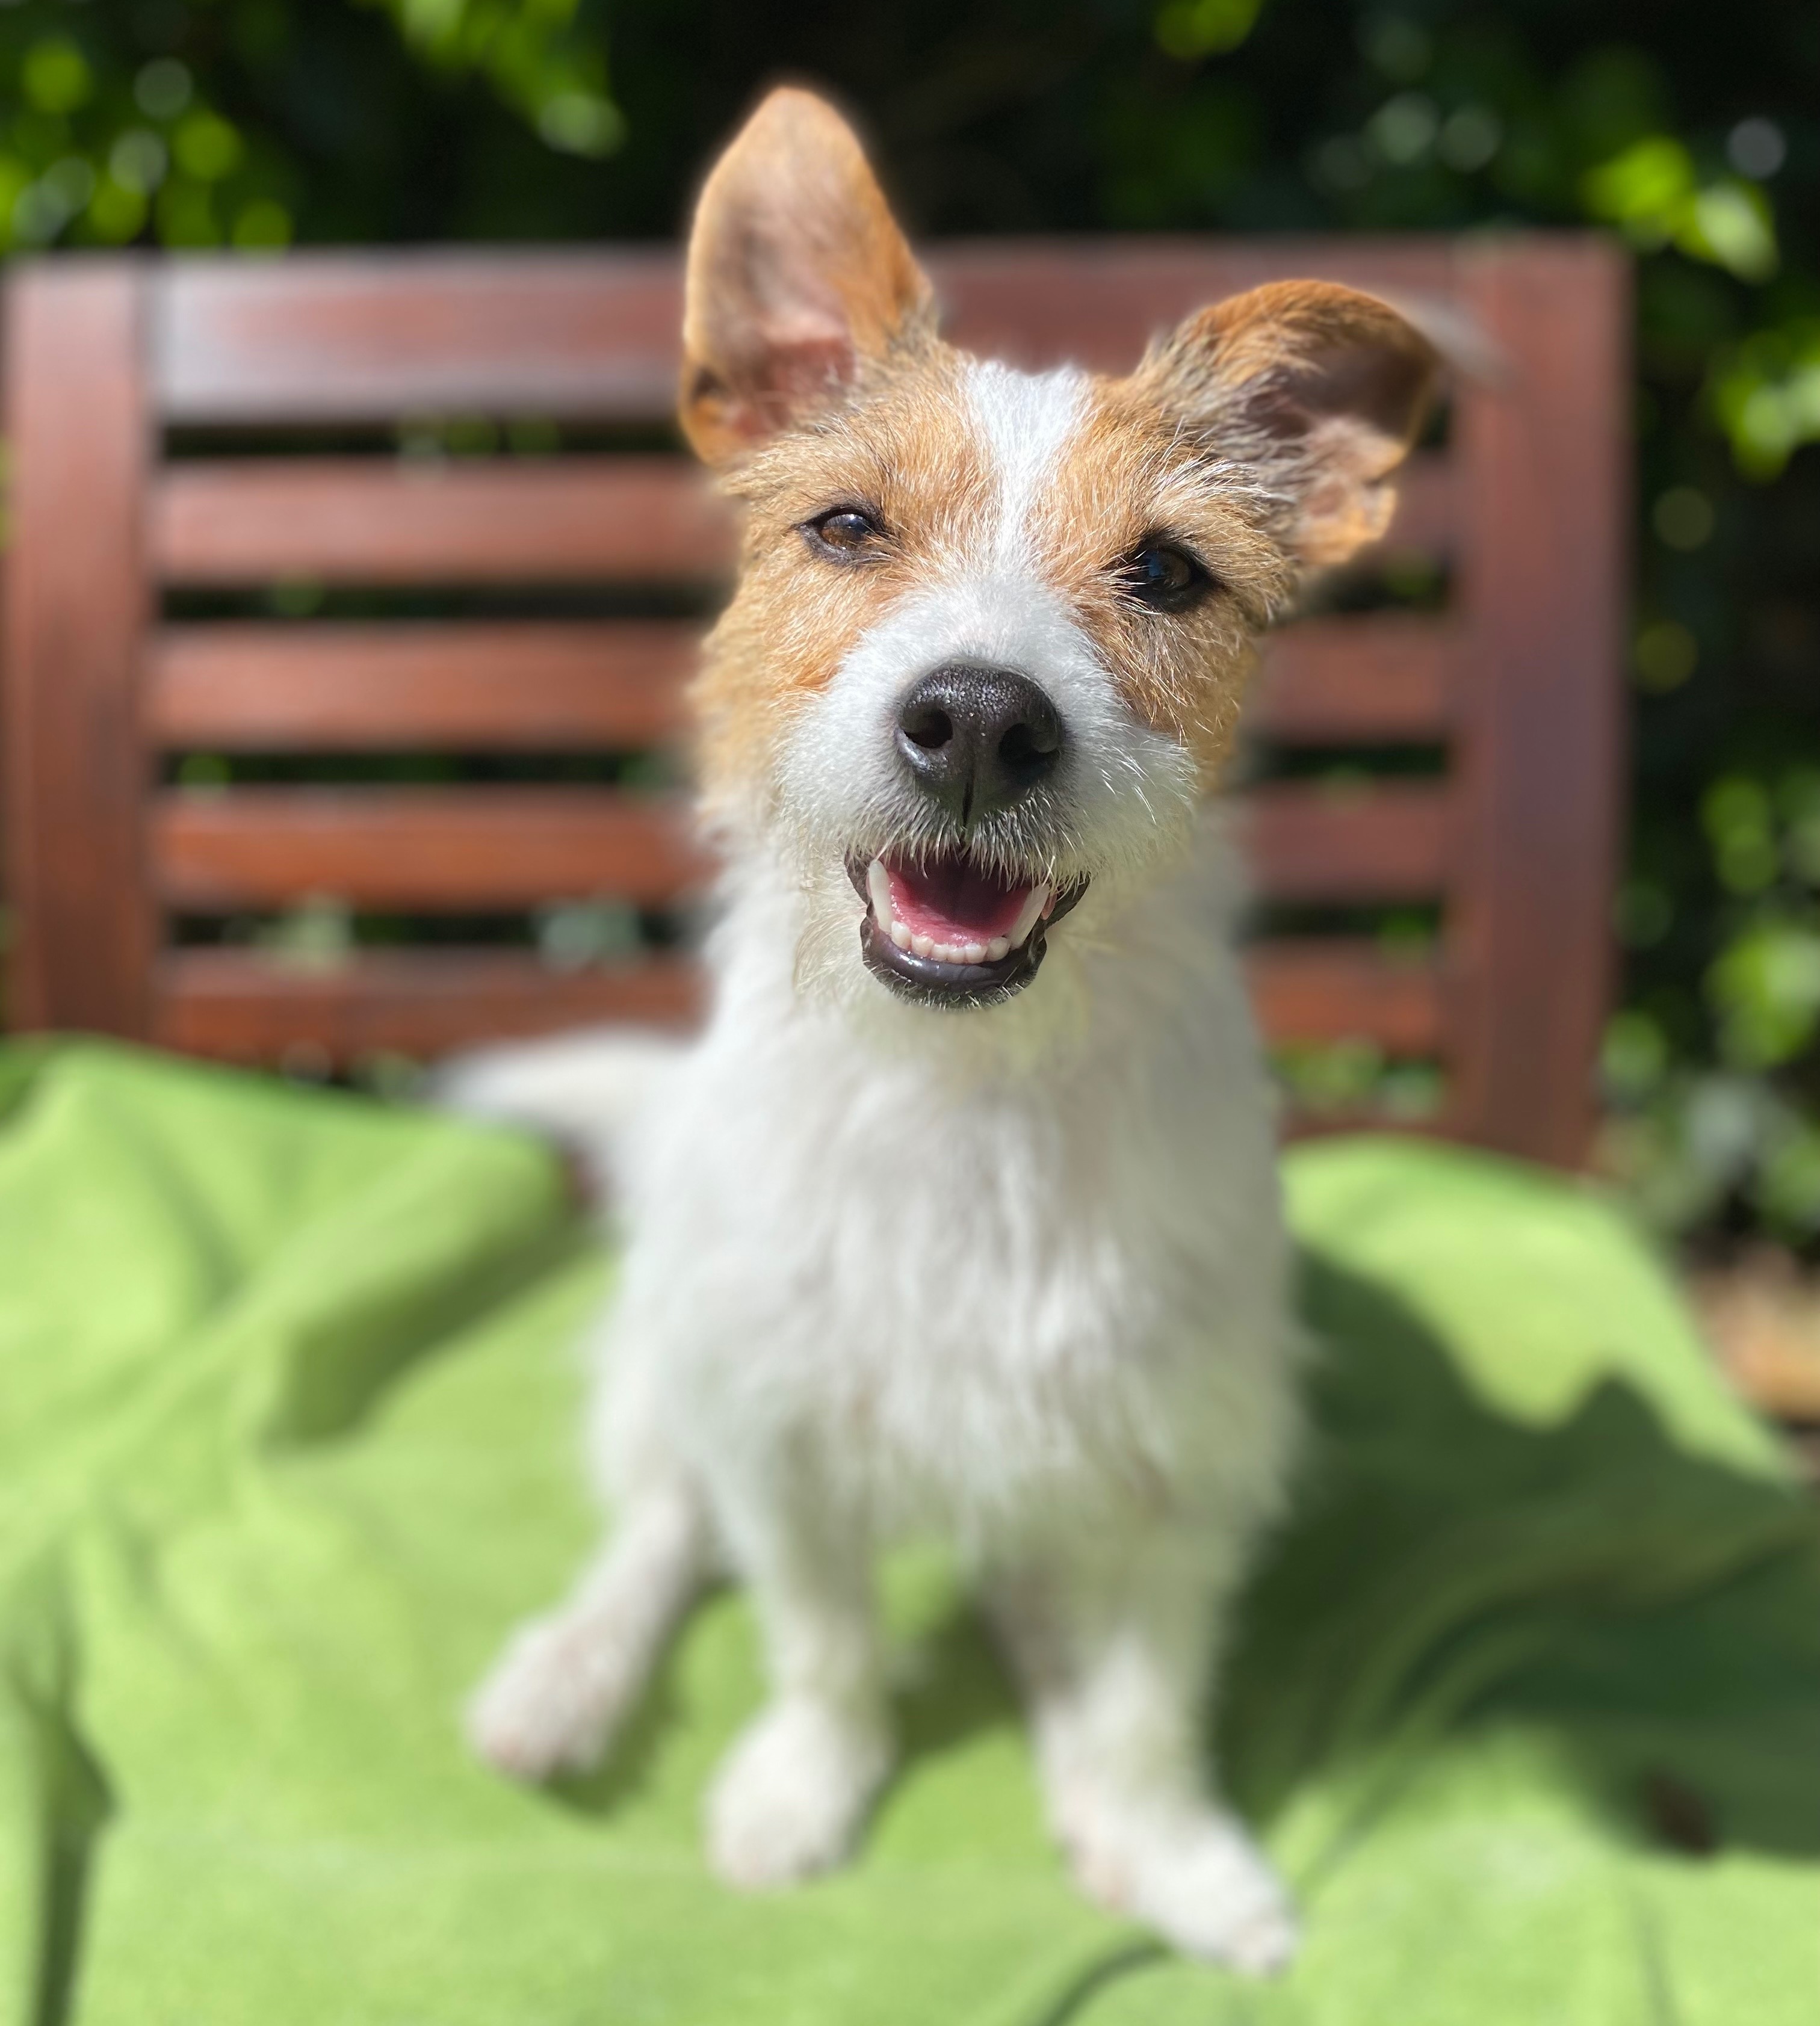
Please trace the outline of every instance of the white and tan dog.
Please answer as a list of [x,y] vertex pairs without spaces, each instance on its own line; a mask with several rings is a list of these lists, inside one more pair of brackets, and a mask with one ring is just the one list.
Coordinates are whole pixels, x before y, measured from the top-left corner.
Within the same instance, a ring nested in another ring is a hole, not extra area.
[[602,1037],[475,1060],[454,1077],[456,1101],[604,1140],[630,1238],[601,1346],[592,1449],[617,1525],[569,1601],[518,1635],[470,1712],[478,1750],[507,1773],[535,1779],[600,1755],[698,1582],[724,1559],[749,1583],[767,1637],[772,1696],[718,1775],[706,1812],[713,1864],[738,1885],[779,1886],[838,1862],[892,1766],[892,1727],[870,1580],[881,1542],[936,1531],[959,1544],[1029,1702],[1052,1826],[1084,1890],[1198,1954],[1263,1972],[1293,1953],[1293,1913],[1269,1866],[1207,1783],[1207,1711],[1227,1604],[1284,1495],[1297,1431],[1296,1333],[1288,1312],[1269,1100],[1231,939],[1229,855],[1206,803],[1232,736],[1255,641],[1310,566],[1335,562],[1380,532],[1434,374],[1428,344],[1383,303],[1320,283],[1265,287],[1191,318],[1122,381],[1064,370],[1033,377],[952,350],[938,337],[930,294],[847,127],[816,97],[784,90],[765,101],[707,181],[689,247],[682,418],[691,440],[746,510],[742,575],[698,684],[704,815],[727,860],[708,1030],[676,1054]]

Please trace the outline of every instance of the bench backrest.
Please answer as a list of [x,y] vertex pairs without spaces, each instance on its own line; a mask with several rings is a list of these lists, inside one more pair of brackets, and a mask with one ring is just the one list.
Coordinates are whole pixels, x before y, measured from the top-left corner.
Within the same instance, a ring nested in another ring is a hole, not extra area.
[[[100,1030],[233,1059],[334,1064],[602,1019],[687,1020],[701,985],[676,921],[707,872],[671,792],[635,760],[673,739],[695,639],[731,554],[728,518],[669,434],[679,316],[678,262],[667,249],[223,258],[67,257],[15,268],[7,290],[5,364],[13,524],[5,586],[4,812],[14,1023]],[[1622,259],[1596,240],[1551,236],[1497,241],[1062,241],[949,245],[930,262],[958,342],[1022,362],[1127,368],[1152,333],[1201,304],[1273,277],[1328,276],[1469,319],[1501,362],[1494,378],[1457,390],[1445,441],[1413,462],[1383,573],[1424,598],[1301,620],[1274,643],[1253,720],[1281,764],[1244,802],[1266,929],[1253,957],[1262,1018],[1280,1044],[1356,1043],[1385,1060],[1439,1065],[1441,1130],[1558,1162],[1582,1155],[1608,977],[1607,915],[1618,816],[1627,300]],[[525,919],[565,901],[581,926],[539,952]],[[308,931],[340,909],[359,926],[351,945]],[[503,448],[492,456],[449,455],[469,437]]]

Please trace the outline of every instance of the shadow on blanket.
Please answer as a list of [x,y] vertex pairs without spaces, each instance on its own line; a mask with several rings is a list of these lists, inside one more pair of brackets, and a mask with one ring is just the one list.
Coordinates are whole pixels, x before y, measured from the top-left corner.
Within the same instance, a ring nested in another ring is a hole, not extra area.
[[[1558,1426],[1526,1427],[1474,1398],[1448,1349],[1409,1307],[1367,1278],[1305,1252],[1302,1309],[1324,1346],[1311,1377],[1315,1437],[1295,1513],[1266,1558],[1243,1609],[1213,1751],[1229,1788],[1248,1816],[1268,1824],[1300,1786],[1365,1769],[1353,1828],[1333,1839],[1326,1861],[1337,1862],[1424,1747],[1451,1727],[1520,1718],[1551,1733],[1617,1833],[1704,1856],[1722,1845],[1820,1856],[1820,1760],[1799,1729],[1810,1708],[1811,1656],[1787,1636],[1802,1610],[1820,1626],[1820,1580],[1811,1505],[1791,1486],[1729,1468],[1679,1446],[1641,1394],[1606,1379]],[[983,1625],[958,1606],[918,1642],[914,1678],[901,1690],[901,1784],[970,1737],[1016,1719],[1013,1693]],[[667,1667],[659,1671],[608,1766],[553,1790],[565,1807],[600,1817],[639,1788],[678,1705]]]

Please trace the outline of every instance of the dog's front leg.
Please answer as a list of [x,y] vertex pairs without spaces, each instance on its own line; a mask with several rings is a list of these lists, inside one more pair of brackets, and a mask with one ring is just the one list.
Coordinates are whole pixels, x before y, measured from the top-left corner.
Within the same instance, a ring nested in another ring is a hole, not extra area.
[[709,1844],[714,1868],[729,1883],[752,1890],[787,1885],[838,1863],[847,1853],[890,1763],[893,1752],[867,1540],[851,1518],[809,1497],[799,1480],[787,1497],[723,1497],[723,1526],[752,1593],[766,1644],[772,1699],[735,1744],[716,1778],[708,1803]]
[[1050,1820],[1081,1891],[1100,1904],[1145,1921],[1185,1952],[1261,1975],[1284,1967],[1296,1948],[1295,1919],[1284,1890],[1241,1822],[1214,1799],[1207,1780],[1205,1731],[1211,1668],[1240,1559],[1224,1538],[1199,1529],[1157,1527],[1121,1544],[1121,1552],[1056,1560],[1006,1576],[993,1586],[993,1612],[1029,1700]]

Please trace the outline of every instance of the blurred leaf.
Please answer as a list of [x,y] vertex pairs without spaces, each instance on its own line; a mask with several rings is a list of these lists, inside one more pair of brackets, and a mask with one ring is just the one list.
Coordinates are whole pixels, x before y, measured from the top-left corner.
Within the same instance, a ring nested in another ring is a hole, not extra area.
[[1810,1045],[1820,1024],[1820,923],[1767,915],[1751,924],[1723,950],[1708,971],[1708,988],[1720,1019],[1720,1044],[1727,1059],[1745,1069],[1769,1068],[1788,1063]]
[[1158,46],[1169,55],[1184,61],[1234,50],[1248,38],[1262,11],[1263,0],[1170,0],[1157,11],[1154,32]]
[[1701,186],[1687,146],[1677,139],[1660,133],[1639,140],[1584,175],[1580,186],[1591,215],[1619,225],[1638,246],[1648,249],[1672,244],[1686,255],[1722,267],[1745,281],[1762,281],[1774,272],[1779,261],[1774,219],[1767,197],[1757,185],[1730,176]]

